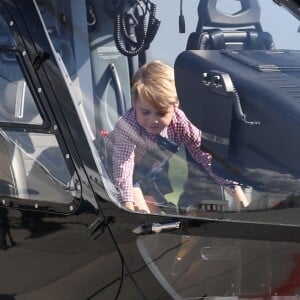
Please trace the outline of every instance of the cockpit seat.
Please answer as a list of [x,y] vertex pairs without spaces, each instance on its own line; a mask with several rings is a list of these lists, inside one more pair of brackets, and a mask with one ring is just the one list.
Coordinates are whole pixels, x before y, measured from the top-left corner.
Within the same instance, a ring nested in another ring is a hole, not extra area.
[[228,31],[224,31],[220,29],[209,29],[205,31],[200,33],[196,32],[191,33],[188,39],[187,46],[186,50],[223,50],[227,49],[242,50],[267,50],[274,49],[275,47],[273,39],[270,33],[266,32],[261,32],[254,30],[244,30]]
[[239,7],[236,11],[229,12],[225,12],[220,9],[218,0],[200,0],[198,7],[198,22],[195,32],[192,32],[188,38],[186,50],[219,50],[230,49],[239,50],[267,50],[275,48],[273,39],[270,33],[264,31],[260,23],[260,7],[257,0],[236,0],[234,6]]
[[[240,9],[232,14],[223,13],[217,8],[218,0],[200,0],[198,8],[198,23],[195,31],[190,34],[187,43],[186,50],[246,50],[268,50],[275,49],[275,45],[272,37],[270,33],[263,31],[260,21],[260,8],[257,0],[238,0],[235,2],[240,2]],[[181,195],[178,203],[182,211],[186,213],[185,209],[188,205],[201,203],[204,199],[224,199],[224,194],[221,190],[205,173],[193,158],[187,149],[185,149],[188,168],[188,178],[184,187],[184,191]],[[188,117],[190,112],[195,111],[195,102],[186,102],[181,104]]]

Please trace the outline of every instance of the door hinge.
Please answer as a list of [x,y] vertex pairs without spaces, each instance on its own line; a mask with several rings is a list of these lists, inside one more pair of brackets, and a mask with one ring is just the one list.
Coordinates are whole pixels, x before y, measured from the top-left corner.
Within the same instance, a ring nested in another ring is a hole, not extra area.
[[104,232],[108,225],[114,223],[115,218],[112,216],[102,218],[98,217],[94,222],[89,225],[88,230],[89,235],[91,239],[95,240],[99,238]]

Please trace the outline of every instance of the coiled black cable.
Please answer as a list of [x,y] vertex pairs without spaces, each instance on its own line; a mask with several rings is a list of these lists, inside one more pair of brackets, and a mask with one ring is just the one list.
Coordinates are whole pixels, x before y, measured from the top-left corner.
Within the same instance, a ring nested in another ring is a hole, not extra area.
[[[126,56],[134,56],[139,54],[140,52],[148,49],[156,34],[160,26],[160,22],[156,17],[156,5],[148,0],[115,0],[113,4],[110,0],[105,1],[105,8],[114,20],[114,38],[116,46],[120,53]],[[148,17],[148,25],[146,21]],[[129,28],[130,32],[127,32]]]
[[146,51],[150,46],[150,44],[153,40],[159,28],[161,21],[157,19],[156,18],[156,5],[153,3],[151,3],[150,6],[150,12],[149,23],[147,31],[145,35],[145,40],[144,44]]
[[250,121],[246,120],[246,116],[243,111],[242,108],[240,98],[238,93],[235,87],[233,87],[234,101],[234,107],[237,118],[241,121],[249,125],[259,125],[262,123],[259,121]]
[[[143,29],[139,29],[141,25],[137,25],[137,29],[135,33],[136,38],[137,42],[133,41],[130,37],[130,36],[127,32],[126,20],[125,17],[124,13],[119,13],[115,16],[114,21],[114,38],[116,46],[120,53],[121,53],[126,56],[134,56],[136,55],[144,49],[144,43],[145,39],[143,34],[142,33]],[[122,40],[122,36],[123,36],[124,42],[124,44]]]

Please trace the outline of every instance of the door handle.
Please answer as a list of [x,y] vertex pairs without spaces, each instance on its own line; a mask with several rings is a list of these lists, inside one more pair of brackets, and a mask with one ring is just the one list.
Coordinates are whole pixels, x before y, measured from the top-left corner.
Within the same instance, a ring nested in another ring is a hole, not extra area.
[[160,233],[166,231],[173,231],[179,229],[181,226],[181,222],[179,221],[173,221],[175,222],[162,223],[164,224],[158,223],[146,223],[142,224],[134,229],[133,232],[137,234],[143,234]]

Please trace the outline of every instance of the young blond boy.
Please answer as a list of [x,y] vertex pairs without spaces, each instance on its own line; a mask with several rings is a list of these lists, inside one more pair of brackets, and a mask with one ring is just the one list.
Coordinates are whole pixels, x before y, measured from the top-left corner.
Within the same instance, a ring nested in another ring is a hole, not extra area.
[[158,134],[167,138],[179,145],[182,144],[188,149],[194,159],[203,166],[208,173],[219,185],[224,186],[226,191],[229,192],[238,203],[242,202],[246,206],[247,200],[241,188],[235,183],[229,180],[224,179],[214,174],[211,169],[211,155],[200,150],[201,140],[201,130],[197,128],[191,123],[182,110],[179,109],[179,100],[177,96],[174,77],[174,69],[160,61],[156,60],[143,65],[136,73],[133,78],[132,85],[132,107],[120,118],[115,127],[108,137],[107,147],[112,156],[112,166],[114,182],[120,191],[119,200],[125,207],[131,210],[141,210],[147,212],[151,212],[146,202],[152,197],[144,195],[140,187],[134,180],[134,167],[140,163],[142,158],[148,150],[152,150],[158,147],[156,139]]

